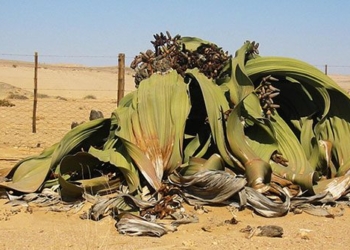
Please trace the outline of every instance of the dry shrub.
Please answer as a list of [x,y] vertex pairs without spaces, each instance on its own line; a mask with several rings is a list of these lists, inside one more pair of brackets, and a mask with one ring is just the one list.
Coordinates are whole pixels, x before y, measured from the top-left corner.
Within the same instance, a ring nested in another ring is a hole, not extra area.
[[88,95],[83,98],[84,99],[98,99],[93,95]]
[[0,106],[3,107],[12,107],[16,105],[12,103],[5,99],[1,99],[3,100],[0,100]]
[[56,99],[64,101],[67,101],[67,98],[59,96],[56,96]]
[[7,98],[10,99],[24,100],[29,99],[27,96],[19,94],[16,94],[12,92],[9,93]]
[[45,94],[37,94],[37,97],[40,98],[49,98],[49,95]]

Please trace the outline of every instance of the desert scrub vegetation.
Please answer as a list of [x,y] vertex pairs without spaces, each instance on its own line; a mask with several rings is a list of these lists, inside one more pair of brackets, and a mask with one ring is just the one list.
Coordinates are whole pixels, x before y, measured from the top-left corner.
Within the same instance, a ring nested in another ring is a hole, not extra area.
[[[25,94],[21,94],[10,92],[9,93],[7,97],[9,99],[26,100],[30,98]],[[50,96],[46,94],[39,93],[38,92],[37,97],[42,99],[49,98],[50,98]]]
[[30,99],[26,96],[26,95],[14,93],[12,92],[10,92],[7,97],[9,99],[24,100]]
[[91,95],[87,95],[82,99],[86,100],[91,99],[89,100],[93,100],[97,99],[96,96],[89,94]]
[[67,101],[68,99],[64,97],[60,96],[58,96],[54,97],[58,100]]
[[3,107],[12,107],[16,105],[14,104],[9,101],[5,99],[1,99],[3,100],[0,100],[0,106]]
[[42,98],[42,99],[46,98],[50,98],[50,96],[46,94],[38,93],[37,96],[38,98]]

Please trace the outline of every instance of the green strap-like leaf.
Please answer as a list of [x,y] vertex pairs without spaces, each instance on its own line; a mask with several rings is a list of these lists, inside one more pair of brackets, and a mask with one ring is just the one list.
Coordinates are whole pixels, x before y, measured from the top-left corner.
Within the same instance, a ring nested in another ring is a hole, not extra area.
[[159,190],[161,186],[161,181],[158,177],[155,170],[154,166],[152,163],[142,150],[138,148],[135,144],[129,142],[129,141],[122,139],[124,140],[122,140],[126,148],[128,153],[130,156],[135,162],[138,167],[138,168],[142,174],[148,182],[155,190]]
[[[164,75],[154,74],[149,78],[142,81],[136,93],[133,98],[132,105],[128,107],[124,107],[115,111],[116,116],[119,121],[119,128],[116,132],[117,136],[123,139],[127,151],[143,174],[150,175],[145,177],[155,189],[159,188],[163,175],[168,173],[181,164],[183,160],[183,146],[184,132],[186,121],[190,108],[189,98],[187,92],[187,86],[182,78],[175,70]],[[147,169],[152,167],[153,169]]]
[[183,150],[184,136],[186,121],[188,117],[190,110],[191,106],[188,94],[188,86],[182,82],[182,78],[178,79],[179,75],[176,79],[177,81],[173,87],[171,91],[173,92],[170,98],[170,108],[171,118],[174,128],[175,137],[174,139],[174,143],[171,155],[167,165],[165,167],[165,174],[171,173],[173,170],[183,162]]
[[187,165],[180,169],[179,170],[181,174],[181,175],[186,176],[192,175],[196,173],[197,172],[211,170],[224,170],[225,166],[223,161],[220,155],[218,154],[214,154],[209,157],[209,159],[205,159],[196,157],[191,157]]
[[15,172],[10,182],[1,182],[0,187],[9,188],[20,192],[29,193],[38,191],[47,177],[51,160],[51,157],[44,158],[32,158],[24,161],[17,167]]
[[124,96],[120,101],[118,105],[118,107],[128,107],[132,105],[133,100],[134,96],[136,93],[136,91],[132,91],[134,92],[131,92]]
[[93,173],[94,169],[100,165],[101,161],[97,158],[87,152],[79,152],[74,155],[68,155],[64,157],[63,158],[58,168],[58,172],[61,176],[62,175],[69,173],[74,173],[78,176],[75,178],[84,179],[88,179],[92,178]]
[[[82,193],[85,192],[93,194],[100,192],[113,192],[120,187],[120,176],[112,180],[106,175],[99,176],[103,170],[101,166],[102,162],[97,158],[91,154],[87,152],[80,152],[74,155],[68,155],[63,158],[58,168],[60,178],[58,179],[61,186],[61,195],[63,199],[75,199],[81,196]],[[67,175],[71,175],[72,178],[61,178]],[[73,176],[75,180],[72,181]]]
[[196,37],[181,37],[180,40],[184,45],[186,49],[187,50],[192,51],[196,51],[198,48],[199,47],[204,44],[210,44],[210,42],[206,41]]
[[56,150],[57,144],[55,144],[43,151],[40,155],[28,157],[18,162],[10,171],[7,176],[11,181],[5,182],[0,183],[0,187],[9,188],[18,191],[27,193],[34,192],[38,191],[41,187],[47,176],[49,172],[52,153]]
[[229,89],[230,100],[234,106],[242,100],[255,89],[250,79],[245,72],[245,68],[246,54],[251,44],[248,40],[240,49],[236,51],[236,56],[231,60],[231,77],[226,83],[222,85],[222,88],[225,87]]
[[273,126],[276,133],[276,138],[278,142],[278,149],[287,160],[288,158],[288,167],[277,164],[271,161],[271,165],[273,172],[301,186],[305,190],[309,190],[312,194],[313,190],[312,186],[318,179],[318,175],[311,166],[307,158],[299,141],[289,127],[276,111],[271,120]]
[[52,160],[50,166],[51,169],[54,170],[64,156],[81,151],[81,149],[85,149],[86,151],[92,146],[102,146],[106,138],[108,138],[110,126],[111,126],[111,119],[107,118],[103,118],[94,120],[81,124],[68,132],[62,139],[57,146],[55,150],[52,155]]
[[[198,69],[191,70],[187,70],[186,74],[192,78],[198,83],[203,94],[205,105],[206,110],[208,115],[208,119],[214,141],[215,142],[222,157],[227,164],[233,166],[233,162],[227,152],[223,124],[223,112],[227,111],[229,110],[229,106],[224,94],[219,86],[215,84],[212,80],[208,79],[204,74],[200,73]],[[189,83],[192,84],[197,84],[195,83]]]
[[244,132],[249,145],[258,157],[260,157],[264,162],[269,162],[271,156],[278,148],[278,143],[276,139],[273,127],[271,123],[268,119],[263,118],[261,114],[261,109],[258,97],[254,94],[250,94],[243,100],[244,110],[245,114],[242,114],[242,119],[244,119]]
[[115,151],[111,151],[110,154],[110,163],[116,166],[120,169],[124,176],[128,185],[130,194],[131,193],[133,193],[141,188],[140,183],[139,177],[138,173],[136,169],[133,165],[129,156],[128,155],[125,151],[119,152]]
[[[227,120],[227,127],[226,129],[227,139],[230,149],[236,158],[244,165],[245,171],[247,177],[248,185],[253,187],[257,187],[270,182],[271,174],[271,168],[269,164],[260,157],[254,151],[244,133],[243,129],[244,125],[241,119],[242,109],[243,111],[244,102],[242,101],[237,104],[230,114]],[[251,95],[256,95],[252,93]]]
[[[349,165],[343,165],[350,157],[350,151],[348,145],[350,141],[349,137],[350,125],[349,127],[350,118],[347,111],[350,106],[349,97],[344,90],[339,86],[330,78],[314,67],[308,64],[295,59],[275,57],[263,57],[254,59],[248,61],[246,65],[246,72],[254,81],[262,77],[262,75],[268,75],[289,77],[295,80],[299,83],[306,89],[312,100],[317,106],[324,110],[319,110],[320,115],[316,124],[314,124],[314,141],[312,142],[313,148],[305,148],[312,137],[309,133],[305,132],[305,127],[301,141],[308,156],[313,155],[310,159],[312,166],[317,167],[322,173],[326,173],[325,169],[330,168],[330,172],[334,172],[334,168],[341,170],[338,175],[344,174],[347,170]],[[331,145],[331,155],[325,151],[320,147],[318,142],[323,142]],[[316,159],[318,151],[319,153],[318,159]],[[329,161],[329,156],[333,160]]]
[[208,138],[205,140],[206,141],[201,143],[200,135],[197,134],[194,138],[192,138],[190,142],[187,145],[184,150],[184,162],[188,162],[189,161],[191,157],[203,157],[208,150],[211,140],[211,135],[208,135]]
[[134,166],[130,157],[123,146],[119,146],[117,149],[111,148],[112,149],[99,150],[94,148],[90,148],[89,153],[96,157],[100,160],[104,162],[108,162],[113,165],[121,171],[128,185],[130,193],[133,193],[141,188],[140,183],[138,172]]

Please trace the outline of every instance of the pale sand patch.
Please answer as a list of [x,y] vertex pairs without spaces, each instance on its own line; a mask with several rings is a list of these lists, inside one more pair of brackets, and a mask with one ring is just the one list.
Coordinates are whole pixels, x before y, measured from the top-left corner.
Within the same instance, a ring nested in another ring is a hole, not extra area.
[[[88,95],[94,94],[96,98],[105,99],[117,99],[118,75],[117,66],[111,67],[78,67],[70,65],[53,65],[39,64],[38,73],[38,93],[53,96],[61,96],[69,98],[82,98]],[[16,61],[0,61],[0,83],[6,83],[16,87],[33,93],[34,85],[34,64],[32,63]],[[135,89],[134,78],[132,77],[133,71],[128,68],[125,71],[125,95]],[[0,91],[0,98],[4,98],[4,92],[2,88]]]

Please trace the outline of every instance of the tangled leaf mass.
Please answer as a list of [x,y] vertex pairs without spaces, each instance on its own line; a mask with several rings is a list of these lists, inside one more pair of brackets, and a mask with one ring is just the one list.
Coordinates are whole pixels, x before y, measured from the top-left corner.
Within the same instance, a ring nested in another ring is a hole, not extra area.
[[[229,205],[241,209],[250,208],[257,214],[267,217],[282,216],[289,212],[299,213],[304,211],[318,216],[335,217],[343,214],[332,212],[330,208],[336,204],[349,204],[350,174],[350,113],[350,99],[346,92],[327,76],[312,66],[296,59],[279,57],[264,57],[259,55],[258,43],[246,41],[233,57],[213,43],[193,37],[172,36],[168,32],[154,35],[153,48],[137,55],[130,66],[135,70],[135,82],[137,90],[125,96],[109,118],[101,117],[76,126],[64,136],[60,142],[46,149],[39,155],[26,158],[17,163],[0,183],[0,187],[6,190],[10,204],[52,206],[52,211],[67,211],[81,207],[69,201],[88,201],[94,204],[81,218],[98,220],[107,215],[113,216],[117,220],[116,227],[121,234],[155,236],[159,237],[169,232],[174,232],[182,224],[197,222],[198,218],[187,213],[183,206],[184,202],[197,208],[209,205]],[[284,230],[275,226],[260,229],[258,236],[267,234],[280,237]],[[159,219],[172,218],[170,224]],[[257,231],[248,230],[249,238]]]

